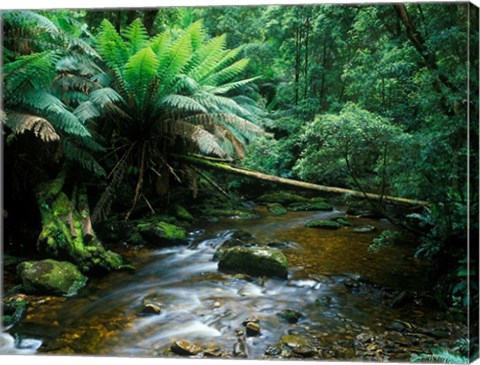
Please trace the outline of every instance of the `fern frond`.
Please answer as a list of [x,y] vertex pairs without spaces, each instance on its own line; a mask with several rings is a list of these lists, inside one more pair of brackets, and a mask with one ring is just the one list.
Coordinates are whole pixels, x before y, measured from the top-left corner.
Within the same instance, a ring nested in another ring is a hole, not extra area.
[[446,350],[442,349],[436,349],[432,351],[432,354],[421,354],[417,355],[415,354],[411,356],[411,361],[418,362],[434,362],[439,363],[460,364],[469,363],[468,358],[460,355],[453,354]]
[[92,173],[97,176],[102,177],[106,176],[106,172],[103,168],[90,153],[86,152],[85,149],[78,146],[70,139],[65,139],[63,142],[63,149],[64,155],[67,160],[72,161],[76,163],[82,167],[87,171]]
[[137,18],[126,28],[122,35],[127,39],[126,46],[128,50],[130,56],[134,55],[140,50],[146,46],[148,39],[148,35],[146,30],[141,20]]
[[101,57],[94,49],[91,45],[81,38],[77,37],[73,37],[70,41],[68,48],[69,50],[73,50],[75,51],[80,50],[81,53],[94,58],[96,59],[100,59]]
[[192,55],[192,49],[190,33],[184,32],[180,38],[172,44],[167,52],[167,56],[159,60],[158,73],[158,78],[161,83],[160,96],[165,91],[167,91],[175,77],[181,72],[183,67],[188,63]]
[[126,44],[117,32],[114,26],[106,19],[101,22],[100,31],[96,37],[96,41],[98,52],[106,63],[115,73],[121,83],[123,79],[123,68],[127,61],[128,61],[129,55]]
[[45,91],[41,90],[31,90],[24,94],[21,99],[24,105],[26,105],[47,115],[50,122],[56,127],[70,134],[81,136],[90,136],[89,132],[76,116],[68,110],[65,106],[59,99]]
[[254,77],[252,78],[246,79],[221,85],[216,87],[214,87],[209,91],[215,94],[225,94],[231,91],[244,86],[260,78],[258,77]]
[[190,97],[181,95],[177,95],[169,95],[160,99],[157,106],[174,110],[180,110],[190,112],[194,112],[207,113],[207,110],[199,103],[195,100]]
[[82,55],[75,54],[66,56],[59,60],[56,64],[56,70],[61,72],[65,72],[76,71],[81,75],[88,76],[94,75],[102,71],[100,67],[90,58]]
[[153,50],[160,62],[164,57],[166,57],[168,48],[170,44],[170,36],[169,32],[165,31],[157,35],[153,38],[151,40],[149,43],[150,48]]
[[211,85],[219,85],[231,80],[243,71],[249,63],[248,59],[244,58],[237,61],[229,66],[222,69],[221,70],[211,74],[203,80],[204,84]]
[[84,123],[101,115],[100,111],[97,109],[92,101],[88,100],[80,104],[73,112],[74,115],[83,123]]
[[125,66],[124,78],[128,94],[133,96],[137,106],[141,106],[145,102],[147,95],[147,90],[150,84],[157,74],[157,70],[159,63],[158,59],[150,47],[147,47],[140,50],[130,58]]
[[7,11],[2,14],[2,17],[6,23],[9,23],[24,27],[34,25],[45,29],[50,33],[55,34],[59,34],[59,29],[51,20],[44,16],[32,11]]
[[197,51],[193,57],[197,64],[189,74],[193,78],[197,80],[201,80],[216,68],[220,60],[225,57],[228,51],[225,51],[226,39],[226,34],[213,38],[207,42],[200,48]]
[[192,51],[194,52],[201,47],[205,39],[206,33],[204,29],[203,28],[203,20],[199,20],[191,24],[186,30],[186,31],[190,33],[191,40],[192,46]]
[[90,93],[89,99],[94,105],[99,107],[102,109],[110,105],[115,103],[124,102],[123,98],[113,89],[108,87],[98,89]]
[[9,112],[8,115],[5,115],[5,124],[12,129],[13,132],[17,134],[21,134],[27,131],[33,132],[35,136],[46,142],[55,141],[60,139],[60,137],[56,132],[54,128],[49,121],[44,118],[35,115],[25,114],[13,112]]

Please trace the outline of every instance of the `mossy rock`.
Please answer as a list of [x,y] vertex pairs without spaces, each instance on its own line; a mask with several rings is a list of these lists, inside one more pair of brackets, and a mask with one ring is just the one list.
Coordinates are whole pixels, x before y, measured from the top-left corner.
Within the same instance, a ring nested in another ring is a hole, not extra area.
[[221,257],[218,265],[219,269],[223,271],[238,272],[256,276],[260,276],[277,277],[286,279],[288,275],[288,261],[281,251],[275,249],[264,247],[234,247],[225,251]]
[[2,318],[3,326],[7,327],[12,325],[19,321],[24,315],[26,311],[27,307],[27,303],[23,300],[12,300],[4,302],[3,307],[3,314]]
[[[165,222],[150,223],[137,223],[136,227],[139,234],[145,243],[153,245],[178,244],[182,244],[187,243],[187,233],[185,229],[181,227]],[[138,238],[136,235],[134,238]]]
[[27,261],[22,263],[17,266],[17,271],[22,281],[22,286],[26,293],[31,294],[46,294],[71,296],[76,294],[86,283],[87,279],[76,266],[69,262],[62,262],[50,259],[39,261]]
[[329,211],[333,209],[334,208],[330,205],[322,201],[317,201],[315,202],[309,202],[293,203],[288,206],[288,210],[293,211]]
[[191,222],[194,220],[194,219],[192,215],[187,209],[182,206],[178,204],[173,204],[171,208],[171,211],[174,216],[179,219],[184,221]]
[[213,208],[204,211],[204,215],[211,217],[222,217],[240,219],[258,219],[259,215],[249,212],[251,211],[236,209],[219,209]]
[[277,313],[277,315],[285,320],[289,323],[293,324],[298,322],[303,316],[303,314],[295,310],[291,309],[286,309],[281,312]]
[[342,225],[343,226],[352,226],[352,223],[343,218],[339,217],[340,218],[333,218],[332,221],[334,221]]
[[257,198],[256,200],[261,203],[272,203],[287,204],[303,202],[307,202],[309,200],[308,199],[302,196],[287,192],[277,192],[275,193],[265,194]]
[[327,220],[311,220],[305,224],[305,227],[310,228],[332,229],[338,229],[342,227],[342,225],[336,222]]
[[285,215],[287,213],[287,209],[284,207],[279,203],[268,203],[267,206],[268,209],[271,214],[275,216]]
[[364,226],[359,226],[354,228],[353,231],[357,233],[369,233],[374,232],[378,229],[375,226],[371,225],[362,225]]
[[254,243],[250,242],[246,242],[240,239],[235,238],[231,238],[227,240],[215,251],[213,258],[215,260],[219,260],[224,252],[228,249],[234,247],[251,247],[255,245]]

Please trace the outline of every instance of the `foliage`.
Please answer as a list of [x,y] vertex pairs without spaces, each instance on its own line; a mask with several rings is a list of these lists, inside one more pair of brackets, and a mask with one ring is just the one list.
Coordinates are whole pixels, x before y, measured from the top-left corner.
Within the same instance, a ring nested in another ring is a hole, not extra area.
[[372,240],[372,244],[368,247],[368,252],[371,253],[377,253],[383,248],[390,246],[395,243],[399,240],[401,236],[401,232],[397,231],[389,230],[384,230],[386,231],[382,231],[380,235]]
[[443,349],[435,349],[437,350],[432,350],[432,354],[423,354],[417,355],[415,354],[411,356],[411,361],[418,362],[430,362],[443,363],[458,364],[469,363],[469,359],[466,357],[452,353],[447,350]]

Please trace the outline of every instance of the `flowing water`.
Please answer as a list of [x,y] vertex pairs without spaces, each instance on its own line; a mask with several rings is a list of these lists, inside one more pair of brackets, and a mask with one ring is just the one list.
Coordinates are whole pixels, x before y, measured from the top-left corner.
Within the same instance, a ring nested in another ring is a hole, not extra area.
[[[0,338],[0,351],[4,353],[35,353],[90,354],[145,357],[156,356],[177,356],[168,351],[173,340],[185,339],[205,347],[217,347],[224,355],[233,356],[233,347],[242,349],[248,358],[263,359],[267,346],[281,343],[284,334],[300,334],[312,339],[318,352],[317,358],[353,359],[368,356],[375,360],[408,359],[412,352],[427,351],[430,346],[445,344],[462,335],[449,326],[447,337],[426,335],[424,330],[433,328],[441,322],[441,316],[419,304],[394,310],[389,304],[388,297],[403,290],[423,291],[427,284],[428,265],[413,258],[414,247],[408,245],[389,247],[376,254],[368,253],[367,249],[372,239],[384,229],[395,229],[385,220],[351,219],[355,226],[369,224],[377,228],[377,232],[360,234],[347,227],[337,230],[308,229],[303,224],[312,219],[327,219],[341,212],[298,212],[276,217],[265,214],[258,220],[228,220],[202,224],[201,230],[191,234],[190,245],[157,249],[140,248],[126,251],[127,256],[138,269],[134,272],[117,272],[100,279],[94,279],[74,298],[43,298],[32,305],[24,319]],[[289,260],[289,280],[258,278],[221,273],[212,257],[216,249],[232,234],[228,231],[235,228],[247,229],[260,242],[289,242],[282,250]],[[238,330],[245,330],[241,323],[253,315],[258,318],[262,330],[259,336],[238,335]],[[158,302],[163,310],[158,316],[140,314],[145,297]],[[287,308],[301,312],[304,316],[298,323],[290,324],[276,314]],[[394,332],[391,327],[396,322],[409,328],[422,328],[422,333],[411,329],[409,337],[403,332]],[[361,335],[380,337],[375,347],[373,341],[363,344]]]

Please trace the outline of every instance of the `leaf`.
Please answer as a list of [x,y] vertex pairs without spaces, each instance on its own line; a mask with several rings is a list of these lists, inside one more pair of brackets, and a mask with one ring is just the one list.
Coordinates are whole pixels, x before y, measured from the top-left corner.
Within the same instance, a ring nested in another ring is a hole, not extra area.
[[157,57],[150,47],[147,47],[142,49],[130,58],[125,66],[125,81],[129,95],[132,95],[138,106],[142,106],[146,99],[147,90],[151,82],[156,77],[159,62]]
[[2,112],[5,116],[2,118],[6,118],[4,122],[7,126],[11,128],[13,132],[17,134],[21,134],[27,131],[33,132],[35,136],[46,142],[56,141],[60,139],[60,137],[56,132],[54,128],[49,121],[44,118],[34,115],[25,114],[13,112],[9,112],[8,115]]

